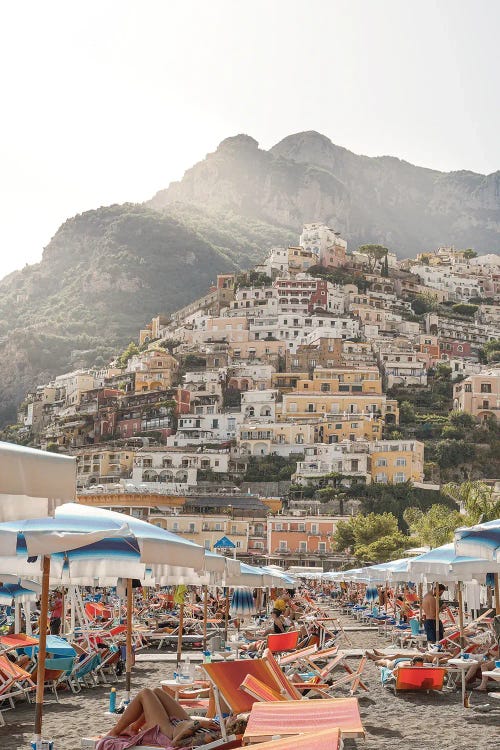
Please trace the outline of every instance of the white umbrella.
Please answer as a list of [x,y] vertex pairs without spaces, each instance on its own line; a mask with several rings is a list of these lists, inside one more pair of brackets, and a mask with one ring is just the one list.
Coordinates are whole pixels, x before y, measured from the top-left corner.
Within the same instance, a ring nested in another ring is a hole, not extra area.
[[74,499],[76,492],[76,458],[64,456],[4,442],[0,442],[0,522],[19,519],[37,518],[52,515],[56,506]]

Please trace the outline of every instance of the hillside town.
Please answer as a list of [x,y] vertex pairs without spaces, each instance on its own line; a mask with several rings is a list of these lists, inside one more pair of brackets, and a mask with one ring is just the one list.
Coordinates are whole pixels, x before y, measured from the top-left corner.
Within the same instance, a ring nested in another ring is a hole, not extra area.
[[[224,536],[238,559],[287,566],[335,568],[339,561],[330,544],[339,518],[357,512],[356,491],[374,484],[403,485],[438,494],[445,464],[425,452],[434,424],[446,425],[450,413],[465,412],[481,424],[496,420],[500,405],[500,256],[442,247],[405,261],[377,244],[351,250],[337,231],[321,223],[305,224],[296,247],[273,247],[262,262],[251,271],[218,275],[207,294],[168,316],[160,314],[140,329],[137,340],[104,368],[63,373],[29,392],[19,409],[16,439],[46,450],[77,455],[79,501],[132,513],[211,549]],[[449,391],[440,404],[428,403],[437,382]],[[349,490],[347,502],[339,501],[331,488]],[[448,447],[465,442],[449,433]],[[495,476],[473,476],[492,482]]]

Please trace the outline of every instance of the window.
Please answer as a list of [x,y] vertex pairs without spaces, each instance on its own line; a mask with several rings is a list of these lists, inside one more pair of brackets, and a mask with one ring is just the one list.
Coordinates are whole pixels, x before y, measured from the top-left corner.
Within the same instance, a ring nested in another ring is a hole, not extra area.
[[306,532],[305,531],[305,523],[298,523],[298,531]]
[[289,403],[289,412],[297,412],[297,404],[296,402],[293,402]]
[[299,544],[299,552],[303,552],[301,553],[307,552],[307,542],[303,541],[300,541]]
[[275,526],[275,531],[281,531],[282,529],[282,524],[280,523],[276,523]]
[[387,483],[387,475],[384,473],[377,473],[376,476],[376,482],[381,483]]
[[399,472],[394,475],[394,483],[403,483],[406,481],[406,477],[405,473],[401,472]]
[[190,533],[194,533],[195,531],[195,523],[190,523],[189,526],[189,531]]
[[287,551],[287,542],[281,540],[279,543],[279,549],[281,552],[286,551]]
[[210,541],[209,539],[205,539],[204,542],[204,546],[205,550],[210,550],[211,544],[210,546]]
[[314,534],[318,534],[318,526],[316,523],[312,523],[311,526],[311,533]]
[[173,522],[173,527],[172,525],[173,531],[178,531],[178,529],[179,525],[177,521]]
[[489,383],[482,383],[481,386],[481,393],[491,393],[492,391],[491,384]]
[[318,547],[318,551],[321,552],[326,552],[326,543],[324,542],[319,542]]
[[406,465],[406,458],[397,458],[396,461],[396,466],[401,467],[405,467]]

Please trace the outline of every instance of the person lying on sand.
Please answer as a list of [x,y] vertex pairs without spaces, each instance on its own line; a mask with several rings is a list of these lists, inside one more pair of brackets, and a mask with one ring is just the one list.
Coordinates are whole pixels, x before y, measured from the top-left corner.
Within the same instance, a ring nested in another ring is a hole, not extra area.
[[182,741],[191,736],[201,728],[218,730],[218,724],[209,718],[203,718],[192,719],[172,697],[159,688],[153,689],[145,688],[139,692],[129,704],[111,731],[97,743],[96,750],[124,750],[135,745],[158,745],[163,748],[169,749],[182,746]]

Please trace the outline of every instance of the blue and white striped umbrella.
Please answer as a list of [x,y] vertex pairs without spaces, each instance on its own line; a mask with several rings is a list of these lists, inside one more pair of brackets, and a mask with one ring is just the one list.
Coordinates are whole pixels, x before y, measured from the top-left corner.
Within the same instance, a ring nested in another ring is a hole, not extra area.
[[231,616],[243,618],[250,615],[255,614],[257,610],[251,588],[241,587],[234,589],[231,600],[229,612],[230,612]]
[[467,528],[460,528],[456,530],[454,540],[456,555],[473,556],[496,562],[500,562],[500,518],[492,521],[480,524]]
[[10,605],[14,599],[17,603],[35,602],[40,594],[35,591],[25,588],[19,584],[11,583],[4,583],[0,587],[0,604],[5,605]]

